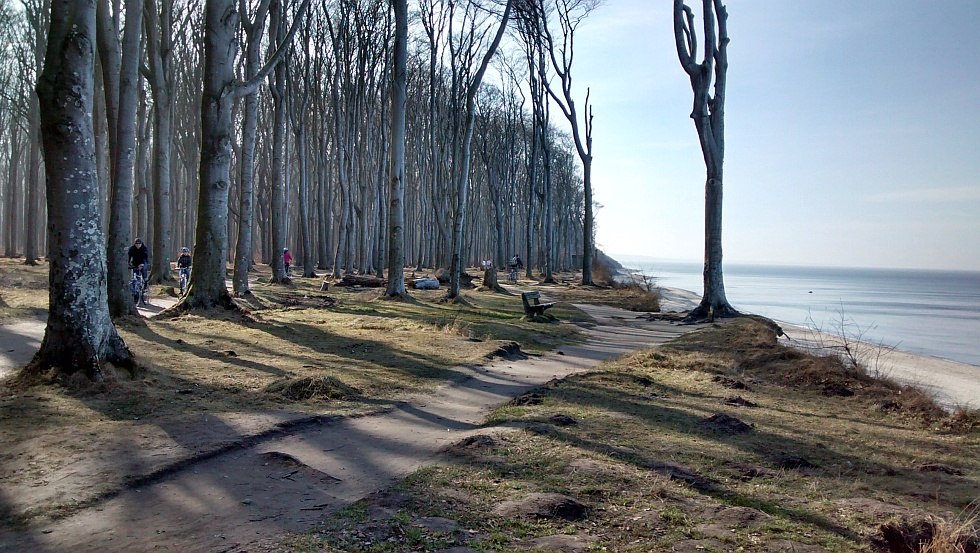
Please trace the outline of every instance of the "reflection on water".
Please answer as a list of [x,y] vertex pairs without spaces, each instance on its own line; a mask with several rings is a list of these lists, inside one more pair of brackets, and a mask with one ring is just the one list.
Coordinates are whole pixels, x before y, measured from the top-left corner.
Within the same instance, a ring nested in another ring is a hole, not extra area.
[[[817,327],[828,330],[839,326],[842,319],[857,326],[868,340],[897,346],[904,351],[949,359],[980,366],[980,273],[939,271],[766,266],[729,264],[725,266],[725,283],[728,299],[735,308],[787,322]],[[627,267],[635,268],[655,277],[659,286],[687,289],[700,294],[702,290],[701,264],[692,263],[632,261],[626,258],[619,260]]]

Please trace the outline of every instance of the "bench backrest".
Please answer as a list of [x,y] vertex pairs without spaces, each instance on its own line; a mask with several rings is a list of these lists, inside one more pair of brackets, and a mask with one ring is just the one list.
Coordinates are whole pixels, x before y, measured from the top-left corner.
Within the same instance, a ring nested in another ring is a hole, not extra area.
[[522,300],[524,303],[529,305],[529,300],[534,300],[533,302],[535,305],[540,304],[540,293],[535,291],[536,292],[522,292]]

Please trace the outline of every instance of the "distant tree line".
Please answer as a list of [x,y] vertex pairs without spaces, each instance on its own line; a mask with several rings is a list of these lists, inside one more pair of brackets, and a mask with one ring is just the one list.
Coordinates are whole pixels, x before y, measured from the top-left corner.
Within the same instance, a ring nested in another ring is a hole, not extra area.
[[[548,0],[419,0],[408,7],[403,245],[404,264],[420,268],[450,267],[456,248],[463,267],[489,258],[501,267],[512,253],[522,253],[529,268],[545,273],[581,267],[585,243],[593,231],[577,130],[565,133],[550,114],[562,91],[549,102],[548,89],[563,78],[551,65],[552,51],[567,58],[553,42],[541,17],[590,12],[595,2],[552,2]],[[210,2],[236,14],[230,37],[240,55],[229,58],[236,83],[251,81],[278,52],[278,63],[231,103],[224,262],[235,263],[234,293],[248,293],[247,270],[255,261],[272,265],[276,282],[286,278],[280,253],[289,246],[306,277],[316,272],[378,274],[387,266],[389,218],[390,121],[395,24],[389,0],[251,0],[244,2]],[[209,3],[180,0],[97,0],[93,118],[102,228],[106,234],[109,297],[114,315],[127,313],[125,249],[140,236],[152,252],[152,278],[159,283],[170,278],[170,263],[180,246],[208,247],[197,231],[201,217],[202,107],[207,39],[215,34],[204,15]],[[52,0],[0,0],[0,224],[3,254],[33,263],[48,252],[46,195],[37,98],[33,91],[47,46]],[[508,29],[481,82],[471,86],[499,26]]]

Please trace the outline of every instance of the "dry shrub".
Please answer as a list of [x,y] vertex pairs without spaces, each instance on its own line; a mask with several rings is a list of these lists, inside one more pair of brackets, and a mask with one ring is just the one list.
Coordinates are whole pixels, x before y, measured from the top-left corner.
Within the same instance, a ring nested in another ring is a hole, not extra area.
[[635,284],[628,284],[624,286],[617,287],[613,294],[619,297],[616,304],[630,311],[643,312],[660,312],[660,298],[659,293],[655,290],[645,290],[642,286]]
[[945,426],[950,430],[954,431],[965,432],[971,431],[976,429],[980,429],[980,409],[973,409],[961,406],[955,409],[944,422]]
[[275,394],[290,400],[299,401],[314,399],[353,400],[360,394],[360,390],[345,384],[332,376],[319,376],[315,377],[294,378],[277,381],[269,385],[265,388],[266,393]]
[[615,270],[607,264],[601,263],[599,257],[595,256],[593,259],[592,268],[592,275],[594,283],[612,287],[616,285]]
[[661,369],[685,371],[726,372],[732,367],[732,361],[723,357],[710,355],[696,351],[676,351],[667,346],[663,346],[659,348],[639,350],[627,355],[622,359],[624,365],[640,369]]
[[932,516],[918,521],[901,521],[884,524],[879,529],[879,535],[872,539],[879,551],[890,553],[978,553],[980,549],[980,530],[977,526],[978,520],[977,507],[974,507],[967,516],[951,521]]

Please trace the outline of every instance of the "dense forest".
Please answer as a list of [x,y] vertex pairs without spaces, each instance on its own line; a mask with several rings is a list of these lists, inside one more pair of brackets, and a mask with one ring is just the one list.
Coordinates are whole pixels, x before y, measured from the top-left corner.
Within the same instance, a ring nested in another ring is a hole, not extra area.
[[[398,8],[406,2],[383,0],[208,0],[97,0],[95,10],[92,119],[98,185],[96,210],[106,241],[110,306],[116,289],[125,297],[126,249],[137,236],[151,247],[153,280],[171,279],[170,267],[180,247],[209,248],[201,234],[202,213],[213,228],[213,205],[202,206],[202,152],[207,152],[208,65],[207,50],[223,35],[232,81],[219,93],[230,98],[229,177],[223,184],[227,202],[221,262],[235,264],[234,293],[248,293],[247,271],[252,262],[271,264],[278,279],[286,278],[280,253],[289,247],[302,274],[381,274],[388,264],[392,206],[399,211],[404,267],[449,268],[457,254],[463,267],[488,259],[500,266],[515,252],[528,260],[527,267],[549,277],[553,271],[583,267],[583,250],[591,256],[593,227],[589,171],[591,163],[591,109],[585,86],[571,88],[574,30],[598,4],[595,0],[422,0],[407,6],[401,80],[396,55]],[[0,222],[4,256],[23,256],[29,264],[49,253],[49,205],[64,198],[46,198],[45,165],[69,160],[44,160],[41,132],[43,111],[35,91],[48,52],[60,51],[48,39],[65,15],[48,0],[0,0]],[[400,79],[405,110],[403,151],[393,148],[392,108]],[[401,191],[392,185],[393,152],[404,161]]]

